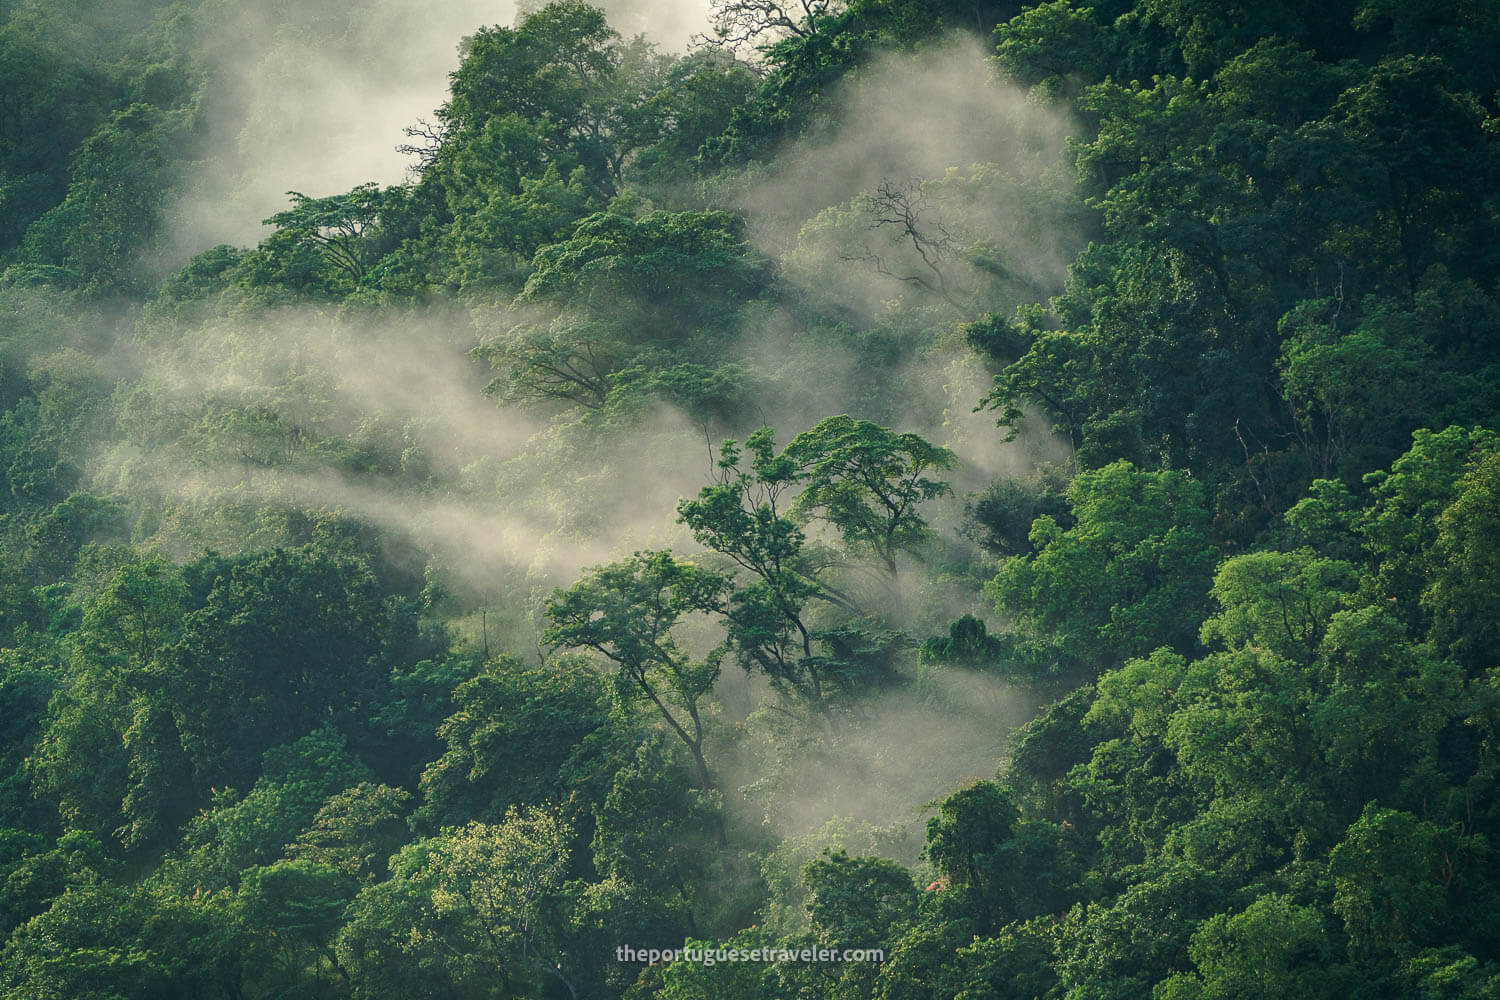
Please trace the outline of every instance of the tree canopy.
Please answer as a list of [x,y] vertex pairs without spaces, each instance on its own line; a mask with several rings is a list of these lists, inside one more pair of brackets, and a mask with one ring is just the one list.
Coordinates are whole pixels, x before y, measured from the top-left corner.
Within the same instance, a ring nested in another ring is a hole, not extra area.
[[[1480,999],[1500,989],[1500,68],[1500,6],[1491,0],[1306,4],[1194,0],[713,0],[694,16],[662,3],[525,2],[507,24],[461,25],[444,5],[278,0],[0,1],[0,998],[385,1000],[1224,1000],[1250,997]],[[635,962],[622,947],[684,952]],[[405,162],[362,153],[371,135]]]

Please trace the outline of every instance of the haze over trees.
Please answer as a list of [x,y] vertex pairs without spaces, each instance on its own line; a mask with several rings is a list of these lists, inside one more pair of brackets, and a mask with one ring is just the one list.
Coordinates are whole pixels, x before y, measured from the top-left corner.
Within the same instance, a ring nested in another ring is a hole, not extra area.
[[[234,152],[279,120],[255,88],[348,108],[330,51],[378,62],[412,12],[387,3],[13,2],[0,8],[0,990],[8,998],[572,998],[930,1000],[1407,996],[1467,1000],[1500,995],[1500,154],[1500,5],[1490,2],[1280,4],[714,0],[689,52],[620,34],[624,8],[558,0],[460,37],[445,99],[386,138],[410,159],[407,177],[327,189]],[[880,963],[631,963],[616,950],[692,947],[880,949]],[[271,182],[287,192],[255,239],[206,246],[204,206],[232,216]],[[235,57],[222,31],[261,18],[276,41]]]

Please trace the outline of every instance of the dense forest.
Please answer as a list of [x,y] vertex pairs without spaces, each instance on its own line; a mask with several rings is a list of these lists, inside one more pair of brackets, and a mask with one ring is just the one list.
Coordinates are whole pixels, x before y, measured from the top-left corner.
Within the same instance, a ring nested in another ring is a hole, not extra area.
[[[840,1000],[1500,997],[1500,492],[1500,4],[1487,0],[1271,2],[1188,0],[709,0],[692,42],[651,35],[652,4],[532,3],[442,40],[441,103],[412,113],[391,53],[458,22],[433,3],[0,0],[0,996],[22,1000],[190,998]],[[874,949],[880,961],[632,961],[619,948]]]

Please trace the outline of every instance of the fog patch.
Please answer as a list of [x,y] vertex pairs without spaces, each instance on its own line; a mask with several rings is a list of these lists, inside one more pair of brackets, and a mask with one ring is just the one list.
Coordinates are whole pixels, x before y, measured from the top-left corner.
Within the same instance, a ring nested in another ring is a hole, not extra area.
[[[512,0],[439,0],[418,4],[385,0],[296,3],[285,0],[250,5],[221,2],[204,6],[190,44],[211,75],[204,113],[210,158],[188,174],[186,188],[173,209],[168,256],[179,261],[216,244],[253,245],[267,234],[262,220],[286,208],[289,189],[317,198],[342,192],[369,181],[388,186],[402,181],[414,163],[409,155],[397,152],[405,127],[434,117],[434,110],[448,99],[449,74],[458,69],[460,41],[482,27],[513,24],[521,11]],[[661,4],[639,0],[605,0],[599,4],[623,39],[643,34],[667,51],[685,50],[689,37],[706,26],[706,8],[684,0]]]

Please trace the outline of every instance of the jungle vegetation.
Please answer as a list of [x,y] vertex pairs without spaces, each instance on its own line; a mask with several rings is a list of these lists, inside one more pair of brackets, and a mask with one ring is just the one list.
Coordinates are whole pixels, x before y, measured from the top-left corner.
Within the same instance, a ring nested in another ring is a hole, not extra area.
[[[585,0],[554,0],[462,38],[444,101],[401,133],[406,178],[323,191],[295,178],[254,241],[184,246],[186,204],[238,212],[206,179],[234,174],[225,139],[266,134],[229,85],[221,0],[2,0],[0,46],[0,995],[13,1000],[203,998],[783,1000],[1225,1000],[1251,997],[1476,999],[1500,995],[1500,69],[1500,6],[1490,0],[1332,0],[1317,4],[1141,0],[712,1],[702,35],[683,53],[622,33]],[[382,5],[274,0],[258,11],[282,43],[334,50],[371,36]],[[882,963],[630,964],[617,947],[881,948]]]

